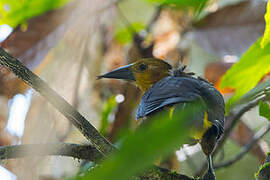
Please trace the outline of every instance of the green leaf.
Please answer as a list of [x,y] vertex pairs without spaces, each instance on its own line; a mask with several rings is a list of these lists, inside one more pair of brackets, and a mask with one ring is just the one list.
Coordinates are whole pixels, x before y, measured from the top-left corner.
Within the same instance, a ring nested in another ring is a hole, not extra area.
[[208,0],[148,0],[146,1],[157,3],[164,6],[169,6],[179,8],[187,8],[200,9],[205,6]]
[[264,75],[270,72],[270,44],[267,44],[264,48],[260,48],[261,38],[259,38],[256,43],[251,46],[246,53],[244,53],[238,63],[234,64],[225,74],[222,79],[221,86],[222,88],[227,87],[234,88],[235,92],[234,96],[227,102],[226,107],[227,113],[229,109],[246,93],[257,85]]
[[237,103],[238,104],[244,104],[255,99],[260,96],[267,91],[270,93],[270,80],[267,80],[257,85],[247,93],[244,95],[242,97]]
[[130,26],[124,28],[117,31],[115,35],[115,40],[120,43],[123,44],[125,44],[131,42],[133,38],[133,34],[134,32],[132,31],[139,32],[146,27],[145,26],[143,23],[139,22],[135,22],[135,23],[130,24]]
[[106,102],[104,105],[101,115],[101,123],[100,130],[99,130],[102,135],[104,135],[106,132],[107,128],[109,124],[108,118],[111,113],[115,108],[117,104],[116,99],[115,101],[115,96],[111,96]]
[[267,11],[265,15],[265,19],[266,25],[264,34],[260,45],[261,45],[262,49],[263,48],[270,42],[270,3],[268,0],[267,7]]
[[264,117],[270,121],[270,110],[269,105],[265,102],[261,101],[259,104],[259,115]]
[[20,0],[18,3],[18,0],[1,0],[0,3],[0,25],[6,24],[14,28],[21,24],[25,22],[32,17],[40,15],[50,10],[62,7],[63,5],[72,0]]
[[149,120],[150,123],[143,126],[137,129],[133,134],[129,134],[124,140],[122,145],[119,150],[108,159],[104,163],[90,171],[86,176],[82,177],[77,177],[77,179],[88,179],[95,180],[108,179],[112,180],[127,179],[132,176],[137,174],[143,170],[150,167],[155,163],[153,162],[162,156],[166,155],[180,147],[183,143],[187,142],[188,137],[189,127],[193,123],[191,118],[192,114],[196,113],[199,108],[192,106],[191,108],[187,108],[187,110],[179,112],[174,112],[172,119],[168,119],[169,113],[167,112],[164,114],[160,114],[154,117],[154,119]]

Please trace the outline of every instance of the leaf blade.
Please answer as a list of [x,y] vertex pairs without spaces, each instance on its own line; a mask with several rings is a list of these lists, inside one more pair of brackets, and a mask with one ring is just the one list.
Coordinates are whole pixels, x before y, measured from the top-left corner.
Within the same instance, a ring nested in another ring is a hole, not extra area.
[[270,41],[270,3],[268,0],[267,6],[267,10],[265,16],[265,21],[266,25],[265,30],[263,37],[263,38],[260,44],[263,49]]
[[127,179],[132,176],[137,174],[143,170],[150,167],[154,162],[157,159],[163,155],[166,155],[174,150],[187,141],[191,122],[186,120],[191,120],[190,116],[197,110],[203,107],[197,106],[193,107],[193,109],[190,108],[186,108],[185,111],[177,112],[172,116],[175,117],[169,120],[168,121],[169,111],[164,114],[159,114],[152,119],[150,125],[141,127],[133,134],[129,134],[125,139],[119,151],[101,165],[88,173],[86,176],[81,177],[77,177],[77,179],[111,179],[109,180]]
[[19,4],[17,0],[1,0],[0,3],[0,13],[1,11],[0,25],[6,24],[14,28],[15,28],[20,24],[24,23],[25,22],[32,17],[40,15],[50,10],[59,8],[72,0],[34,0],[36,1],[29,0],[25,0],[20,2]]
[[235,89],[235,93],[231,99],[227,102],[226,107],[226,112],[246,93],[256,86],[261,79],[262,79],[264,75],[270,72],[270,61],[269,63],[270,56],[269,51],[270,53],[270,44],[266,45],[263,49],[260,45],[262,38],[259,38],[248,50],[246,53],[244,53],[238,63],[234,64],[226,73],[223,77],[221,84],[221,88],[229,87]]
[[270,120],[270,110],[269,106],[266,102],[262,101],[259,103],[259,115],[266,118],[266,120],[267,118],[269,122]]

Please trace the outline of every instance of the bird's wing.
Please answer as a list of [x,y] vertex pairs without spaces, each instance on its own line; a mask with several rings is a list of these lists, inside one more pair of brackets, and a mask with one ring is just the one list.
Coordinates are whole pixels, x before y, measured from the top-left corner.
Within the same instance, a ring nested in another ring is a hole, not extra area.
[[[160,111],[165,107],[176,105],[175,108],[179,109],[183,109],[194,102],[198,102],[202,104],[205,108],[199,112],[194,113],[196,117],[203,120],[206,112],[208,116],[208,120],[217,127],[219,131],[219,135],[223,133],[224,121],[224,102],[222,97],[218,91],[212,86],[209,83],[203,82],[197,79],[188,77],[178,77],[170,76],[165,78],[164,78],[152,86],[143,96],[136,112],[136,119],[152,115],[156,112]],[[198,121],[198,126],[202,125],[203,121]]]
[[176,77],[170,76],[165,78],[164,78],[152,86],[143,96],[140,103],[136,113],[136,119],[147,116],[161,109],[166,106],[175,105],[173,104],[180,103],[193,102],[199,99],[200,99],[200,86],[198,82],[194,79],[183,77]]

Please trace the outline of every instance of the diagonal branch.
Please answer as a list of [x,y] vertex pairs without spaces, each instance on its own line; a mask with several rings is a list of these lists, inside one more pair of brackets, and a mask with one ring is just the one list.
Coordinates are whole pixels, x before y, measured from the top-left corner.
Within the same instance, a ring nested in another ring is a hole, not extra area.
[[[268,91],[263,91],[263,92],[258,98],[256,95],[256,99],[254,99],[250,101],[243,104],[241,104],[235,107],[226,118],[226,122],[230,122],[226,125],[225,123],[225,131],[214,152],[213,153],[214,157],[216,155],[219,150],[221,150],[226,140],[229,136],[231,132],[244,113],[248,111],[258,105],[260,101],[265,101],[270,100],[270,96]],[[200,175],[206,170],[207,166],[207,162],[205,161],[202,167],[196,174],[196,175]]]
[[255,144],[268,132],[269,132],[270,128],[270,124],[267,126],[263,127],[255,134],[253,138],[247,145],[243,147],[239,154],[236,155],[236,156],[229,160],[225,162],[215,165],[214,166],[215,169],[217,169],[230,166],[231,165],[239,160],[247,153],[248,153]]
[[[41,79],[27,68],[18,60],[6,52],[0,47],[0,65],[8,69],[42,95],[59,111],[74,125],[75,125],[84,136],[93,143],[93,147],[91,146],[85,146],[73,144],[46,144],[28,145],[24,145],[6,146],[0,147],[0,159],[18,158],[20,157],[38,155],[60,155],[73,157],[81,159],[87,159],[95,162],[102,158],[107,156],[111,153],[117,149],[99,133],[88,121],[65,100],[52,89]],[[156,167],[146,171],[144,175],[140,179],[170,179],[189,180],[193,180],[195,179]]]
[[261,96],[253,100],[246,103],[240,105],[234,108],[231,112],[226,118],[226,122],[227,120],[229,122],[225,128],[225,130],[224,134],[217,147],[215,150],[214,154],[216,154],[223,146],[225,141],[228,137],[233,129],[244,113],[248,111],[258,105],[260,101],[270,100],[270,96],[266,94],[262,94]]
[[75,126],[87,139],[91,141],[96,148],[105,156],[109,155],[111,153],[115,150],[114,146],[100,134],[90,122],[88,121],[75,109],[63,98],[55,91],[51,88],[41,79],[26,67],[18,60],[6,52],[0,47],[0,65],[8,69],[34,89],[42,95]]
[[82,145],[66,143],[51,143],[47,144],[33,144],[21,145],[5,146],[1,146],[0,149],[0,159],[10,159],[26,157],[39,156],[56,155],[72,157],[74,158],[90,160],[90,161],[97,162],[102,159],[103,155],[94,147],[90,145]]

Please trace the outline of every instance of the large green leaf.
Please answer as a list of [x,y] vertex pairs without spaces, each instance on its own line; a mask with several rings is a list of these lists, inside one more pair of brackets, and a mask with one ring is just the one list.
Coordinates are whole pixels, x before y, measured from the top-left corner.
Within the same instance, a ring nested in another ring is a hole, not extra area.
[[264,94],[268,92],[270,92],[270,80],[267,80],[257,85],[247,93],[244,95],[242,97],[237,103],[238,104],[243,104],[253,100]]
[[135,133],[129,135],[124,139],[123,143],[118,151],[101,165],[95,168],[89,172],[86,176],[82,177],[78,177],[78,179],[89,179],[93,180],[98,179],[100,180],[105,179],[116,180],[123,179],[127,179],[132,176],[137,174],[143,170],[153,165],[154,161],[161,157],[162,155],[166,155],[180,147],[183,143],[187,142],[188,133],[190,125],[193,123],[189,115],[196,113],[199,107],[193,107],[191,108],[184,111],[186,112],[175,112],[172,119],[168,120],[168,113],[160,114],[152,119],[150,124],[144,126],[136,130]]
[[58,8],[62,7],[65,4],[72,0],[19,0],[21,1],[15,0],[0,0],[0,25],[5,24],[6,24],[14,28],[20,24],[25,22],[26,20],[35,16],[37,16],[47,11]]
[[270,122],[270,110],[269,105],[265,102],[260,102],[259,107],[259,115],[264,117],[268,119]]
[[268,1],[267,7],[267,11],[265,15],[265,19],[266,25],[264,34],[263,38],[261,42],[261,46],[262,48],[267,45],[270,41],[270,2]]
[[257,85],[264,75],[270,72],[270,44],[265,45],[262,49],[260,45],[262,38],[259,38],[256,43],[255,43],[249,48],[247,52],[243,54],[239,62],[233,65],[226,73],[223,77],[221,85],[222,88],[226,87],[230,87],[235,89],[235,93],[233,97],[229,100],[227,104],[226,109],[228,111],[232,105],[236,103],[242,96]]

